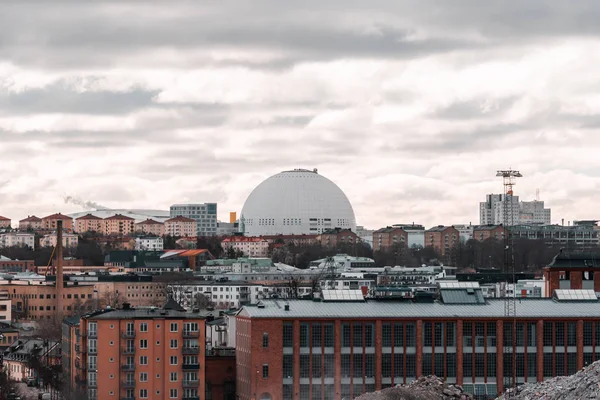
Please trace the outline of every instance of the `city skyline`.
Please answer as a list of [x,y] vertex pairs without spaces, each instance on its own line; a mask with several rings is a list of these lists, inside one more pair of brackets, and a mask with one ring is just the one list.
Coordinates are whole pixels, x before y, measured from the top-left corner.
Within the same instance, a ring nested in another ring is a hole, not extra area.
[[113,208],[168,208],[172,203],[218,202],[220,219],[226,221],[228,211],[240,211],[252,188],[269,176],[293,168],[317,168],[347,193],[360,225],[375,228],[396,223],[448,224],[478,222],[478,205],[485,194],[502,192],[502,182],[495,177],[496,170],[512,167],[524,173],[514,191],[524,200],[534,200],[537,188],[552,213],[552,222],[594,219],[593,205],[600,201],[600,162],[592,155],[599,147],[596,61],[600,57],[597,21],[600,3],[585,0],[574,7],[563,1],[516,6],[497,1],[478,8],[475,2],[452,4],[399,2],[307,2],[302,10],[279,2],[221,2],[204,9],[193,3],[153,4],[81,4],[69,1],[50,5],[40,2],[0,3],[0,34],[7,39],[0,46],[0,214],[16,220],[29,216],[82,211],[82,207],[64,202],[66,195]]

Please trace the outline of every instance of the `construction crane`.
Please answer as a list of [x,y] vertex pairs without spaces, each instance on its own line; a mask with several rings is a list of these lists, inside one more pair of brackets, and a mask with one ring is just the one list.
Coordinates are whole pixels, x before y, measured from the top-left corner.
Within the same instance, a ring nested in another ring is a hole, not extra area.
[[[509,277],[513,284],[513,288],[512,295],[509,295],[506,289],[504,295],[504,321],[511,323],[510,338],[510,346],[503,346],[503,358],[510,357],[511,361],[510,364],[505,363],[504,365],[511,365],[512,369],[507,375],[507,371],[503,371],[504,379],[503,378],[504,388],[512,388],[516,387],[516,317],[517,313],[516,306],[516,275],[513,246],[514,244],[511,228],[515,223],[514,214],[513,187],[516,183],[516,178],[523,177],[520,172],[509,168],[508,170],[498,170],[496,176],[502,177],[504,190],[503,199],[503,217],[504,237],[504,273]],[[506,392],[505,399],[511,396],[510,392]],[[507,334],[505,329],[503,337]],[[508,287],[508,281],[505,286]]]
[[45,270],[45,276],[48,276],[55,275],[55,268],[52,264],[54,257],[56,249],[56,246],[53,246],[52,252]]

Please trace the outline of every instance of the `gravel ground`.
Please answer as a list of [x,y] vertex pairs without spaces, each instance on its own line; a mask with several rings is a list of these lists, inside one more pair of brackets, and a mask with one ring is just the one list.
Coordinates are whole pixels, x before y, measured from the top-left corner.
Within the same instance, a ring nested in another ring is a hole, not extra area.
[[500,396],[497,400],[563,400],[600,399],[600,361],[592,364],[573,375],[553,378],[540,383],[531,384],[527,384],[517,387],[515,391],[511,391],[504,395]]
[[468,393],[464,393],[462,387],[453,385],[446,384],[440,379],[434,376],[427,376],[418,379],[407,385],[400,385],[395,387],[372,393],[365,394],[356,398],[355,400],[452,400],[471,400],[472,396]]

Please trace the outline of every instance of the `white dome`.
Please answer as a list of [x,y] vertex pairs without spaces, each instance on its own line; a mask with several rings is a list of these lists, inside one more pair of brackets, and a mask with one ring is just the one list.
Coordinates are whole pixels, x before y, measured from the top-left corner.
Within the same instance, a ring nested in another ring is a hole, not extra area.
[[291,171],[284,171],[265,180],[254,189],[246,200],[242,210],[240,222],[243,226],[245,235],[252,236],[286,234],[317,234],[329,229],[339,228],[356,230],[356,225],[354,211],[347,197],[337,185],[328,179],[318,174],[316,170],[295,169]]

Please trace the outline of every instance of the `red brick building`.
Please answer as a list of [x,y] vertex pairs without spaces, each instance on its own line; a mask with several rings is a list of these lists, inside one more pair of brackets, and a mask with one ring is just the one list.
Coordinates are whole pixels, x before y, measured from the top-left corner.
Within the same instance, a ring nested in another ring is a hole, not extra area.
[[385,251],[390,249],[398,245],[405,247],[407,247],[408,239],[408,233],[401,228],[391,227],[387,227],[378,230],[373,233],[373,251]]
[[600,358],[600,303],[594,295],[588,300],[577,301],[566,298],[548,299],[524,299],[519,302],[516,321],[504,318],[504,300],[486,298],[464,290],[441,301],[426,303],[379,301],[339,302],[292,300],[285,304],[280,301],[266,300],[255,306],[246,306],[240,312],[236,320],[237,394],[240,400],[316,399],[337,400],[411,381],[420,376],[434,374],[477,394],[481,398],[493,398],[509,383],[539,382],[554,376],[571,374]]
[[351,244],[361,243],[361,238],[349,229],[336,228],[329,230],[325,231],[318,236],[320,243],[323,247],[332,247],[334,248],[344,244]]
[[35,264],[34,260],[12,260],[5,257],[0,256],[0,272],[22,272],[31,271],[31,272],[35,271]]
[[491,238],[496,240],[503,241],[508,230],[501,225],[480,225],[473,227],[473,239],[482,242],[486,240]]
[[580,252],[575,252],[569,253],[561,250],[561,252],[555,256],[553,260],[548,266],[544,268],[544,279],[546,282],[546,293],[550,296],[557,289],[590,289],[600,293],[600,254],[595,254]]
[[460,234],[458,230],[452,226],[441,226],[434,227],[425,231],[425,246],[431,246],[443,257],[449,256],[452,249],[457,246],[460,240]]

